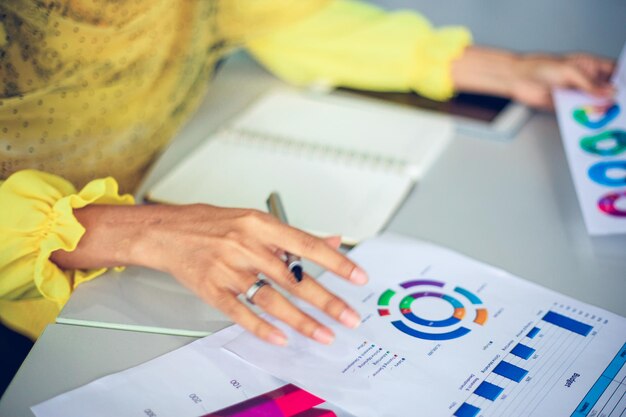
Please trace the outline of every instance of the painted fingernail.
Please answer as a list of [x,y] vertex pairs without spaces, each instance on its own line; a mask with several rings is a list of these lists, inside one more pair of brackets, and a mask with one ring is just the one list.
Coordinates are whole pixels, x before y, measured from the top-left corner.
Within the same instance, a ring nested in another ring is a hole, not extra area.
[[286,346],[287,344],[287,340],[286,336],[282,333],[278,331],[273,331],[275,332],[270,333],[267,338],[268,342],[280,346]]
[[350,309],[346,309],[339,315],[339,321],[346,326],[350,328],[356,328],[360,325],[361,321],[359,315]]
[[365,271],[358,267],[355,267],[352,272],[349,278],[353,283],[361,285],[365,284],[368,282],[368,278],[366,273],[365,272]]
[[334,340],[335,336],[334,335],[330,330],[323,328],[319,328],[314,331],[313,335],[313,339],[323,344],[327,345],[331,344]]

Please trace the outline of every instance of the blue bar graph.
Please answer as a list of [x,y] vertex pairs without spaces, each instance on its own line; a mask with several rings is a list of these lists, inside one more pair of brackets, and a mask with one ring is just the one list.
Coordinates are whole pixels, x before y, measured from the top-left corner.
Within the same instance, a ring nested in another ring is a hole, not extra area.
[[480,409],[479,408],[472,405],[464,402],[456,411],[454,414],[455,417],[473,417],[477,416],[480,411]]
[[530,358],[535,352],[535,349],[532,348],[527,346],[520,343],[518,343],[511,351],[510,353],[521,358],[526,360]]
[[538,327],[534,327],[534,328],[530,330],[526,336],[531,339],[533,339],[540,331],[540,329]]
[[484,381],[475,389],[474,394],[475,394],[492,401],[495,401],[502,392],[503,388],[485,381]]
[[592,326],[557,313],[550,310],[543,318],[542,320],[583,336],[587,336],[593,328]]
[[516,382],[521,382],[526,375],[527,375],[528,371],[524,369],[505,361],[501,361],[493,370],[494,373]]

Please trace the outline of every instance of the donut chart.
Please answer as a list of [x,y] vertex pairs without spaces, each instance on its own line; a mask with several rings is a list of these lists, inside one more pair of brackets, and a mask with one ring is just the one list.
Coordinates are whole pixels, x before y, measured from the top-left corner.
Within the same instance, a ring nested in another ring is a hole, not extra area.
[[[448,340],[457,338],[467,334],[472,330],[467,326],[471,323],[481,326],[487,322],[488,313],[480,298],[473,293],[461,287],[448,287],[444,282],[432,280],[410,280],[399,284],[399,290],[388,289],[381,294],[378,300],[378,316],[390,318],[393,326],[398,330],[412,337],[427,340]],[[425,318],[415,311],[416,302],[427,299],[436,303],[443,303],[441,309],[447,309],[450,313],[445,319],[433,319]],[[391,309],[393,300],[397,309]]]
[[[572,114],[575,121],[584,126],[591,129],[598,129],[602,128],[616,118],[620,111],[620,106],[616,103],[608,105],[588,105],[576,108]],[[594,116],[592,120],[592,115]]]
[[626,217],[626,210],[619,209],[616,205],[617,200],[622,199],[626,200],[626,190],[621,192],[611,193],[604,196],[598,201],[598,208],[603,212],[609,215],[619,217]]
[[626,132],[618,129],[614,129],[612,130],[608,130],[595,135],[583,137],[580,141],[580,147],[587,152],[593,154],[603,156],[614,156],[626,151]]
[[[591,166],[588,171],[589,177],[595,182],[603,186],[614,187],[626,186],[626,160],[624,161],[604,161],[598,162]],[[613,169],[618,170],[622,170],[624,173],[623,177],[618,178],[614,178],[607,175],[608,171]]]

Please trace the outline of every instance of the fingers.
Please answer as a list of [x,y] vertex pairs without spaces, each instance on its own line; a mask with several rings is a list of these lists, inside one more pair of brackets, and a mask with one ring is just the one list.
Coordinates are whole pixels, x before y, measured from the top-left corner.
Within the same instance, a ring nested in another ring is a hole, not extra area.
[[319,309],[332,318],[350,328],[356,328],[360,323],[360,317],[346,302],[332,293],[307,274],[304,274],[303,279],[300,283],[296,281],[285,264],[269,254],[264,263],[265,267],[262,272],[271,278],[290,293],[298,297]]
[[[232,271],[223,271],[223,275],[230,284],[218,289],[205,289],[199,292],[204,301],[214,306],[223,312],[232,320],[261,339],[273,344],[283,346],[287,344],[287,339],[284,333],[258,316],[246,306],[237,299],[237,294],[244,294],[259,279],[255,275]],[[303,335],[323,344],[331,344],[334,339],[334,334],[331,330],[300,310],[270,285],[264,285],[252,296],[254,304]],[[346,322],[346,317],[354,317],[359,320],[355,313],[343,313],[344,310],[353,311],[344,303],[316,283],[322,291],[317,290],[313,291],[313,295],[325,292],[323,299],[327,300],[332,298],[336,299],[335,303],[326,302],[324,310],[329,315],[353,327],[357,327],[351,322]],[[266,271],[273,269],[266,266],[262,268],[267,275],[272,277],[286,288],[290,287],[291,274],[284,264],[273,255],[267,254],[273,260],[269,262],[276,271],[271,274]],[[313,304],[309,297],[302,297]],[[313,281],[311,277],[307,276],[307,281]]]
[[362,285],[368,282],[367,273],[349,259],[327,244],[324,240],[294,228],[281,224],[274,224],[267,232],[270,237],[276,245],[296,255],[307,258],[323,267],[348,280],[355,284]]
[[609,96],[613,94],[614,90],[610,84],[604,83],[597,83],[592,79],[586,75],[583,71],[576,67],[567,66],[564,71],[565,81],[567,85],[580,89],[590,94],[603,97]]
[[600,69],[601,77],[605,78],[608,81],[615,71],[616,69],[616,65],[615,61],[606,59],[605,60],[601,60],[599,64],[600,65]]
[[292,294],[302,299],[320,310],[337,321],[350,328],[355,328],[360,325],[361,319],[357,312],[352,309],[346,302],[328,290],[309,275],[305,274],[302,281],[296,285],[293,285],[287,288]]
[[591,65],[591,69],[588,74],[592,78],[596,84],[605,84],[609,82],[612,75],[615,69],[615,62],[611,60],[605,59],[595,59]]
[[324,240],[282,223],[270,215],[256,211],[249,211],[246,217],[246,225],[257,234],[263,235],[264,245],[276,251],[281,249],[301,257],[305,257],[340,276],[360,285],[367,283],[367,274],[353,262],[333,248],[328,245]]
[[569,56],[568,60],[585,72],[587,76],[591,78],[596,83],[600,84],[608,82],[615,69],[616,64],[613,60],[592,55],[586,54],[575,54]]
[[[187,246],[179,254],[182,260],[169,269],[172,273],[207,302],[225,313],[229,318],[260,338],[274,344],[283,345],[287,342],[284,332],[259,317],[238,299],[239,295],[246,292],[257,280],[256,275],[262,273],[312,305],[321,309],[330,316],[351,327],[355,327],[360,321],[358,315],[342,300],[332,294],[309,277],[301,288],[281,258],[287,252],[307,258],[354,283],[363,284],[368,281],[365,272],[337,250],[341,240],[337,237],[321,239],[281,223],[269,215],[255,210],[218,209],[209,206],[204,208],[208,213],[206,222],[212,226],[200,230],[196,227],[187,230]],[[331,343],[334,338],[332,331],[299,309],[271,286],[262,286],[254,295],[254,301],[259,307],[304,335],[322,343]]]
[[330,236],[323,239],[326,244],[330,247],[335,250],[338,250],[341,245],[341,236]]
[[[211,296],[201,295],[205,302],[217,308],[223,312],[234,322],[263,340],[276,345],[283,346],[287,345],[287,338],[282,331],[261,318],[252,311],[245,305],[237,299],[236,294],[226,290],[222,290]],[[261,294],[266,291],[267,285],[259,290],[255,296],[255,300]]]
[[564,68],[563,73],[564,74],[566,83],[572,86],[587,92],[591,92],[595,89],[595,85],[592,82],[579,68],[572,66],[568,66]]
[[[296,307],[280,293],[270,286],[264,286],[254,295],[253,300],[255,304],[266,312],[285,323],[303,335],[323,344],[330,344],[334,339],[334,335],[331,330],[300,310]],[[246,281],[251,285],[258,279],[251,275]]]
[[611,96],[614,92],[614,87],[609,83],[610,77],[613,72],[616,64],[610,60],[597,57],[591,55],[581,54],[572,57],[564,62],[566,66],[563,71],[566,83],[571,86],[582,90],[597,96]]

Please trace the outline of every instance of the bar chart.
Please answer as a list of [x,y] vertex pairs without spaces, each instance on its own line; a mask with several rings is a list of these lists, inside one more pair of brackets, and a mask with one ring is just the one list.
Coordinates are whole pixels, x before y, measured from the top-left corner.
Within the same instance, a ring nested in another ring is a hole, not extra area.
[[[537,321],[512,344],[510,348],[490,369],[468,398],[454,411],[453,417],[523,416],[542,415],[541,406],[547,397],[556,395],[553,391],[570,389],[576,382],[582,372],[576,368],[582,354],[589,350],[595,337],[609,321],[605,319],[568,306],[555,304],[548,309],[542,310]],[[580,403],[574,401],[571,406],[572,417],[611,417],[626,416],[626,369],[623,364],[626,360],[626,344],[615,355],[603,372],[599,370],[600,377]]]

